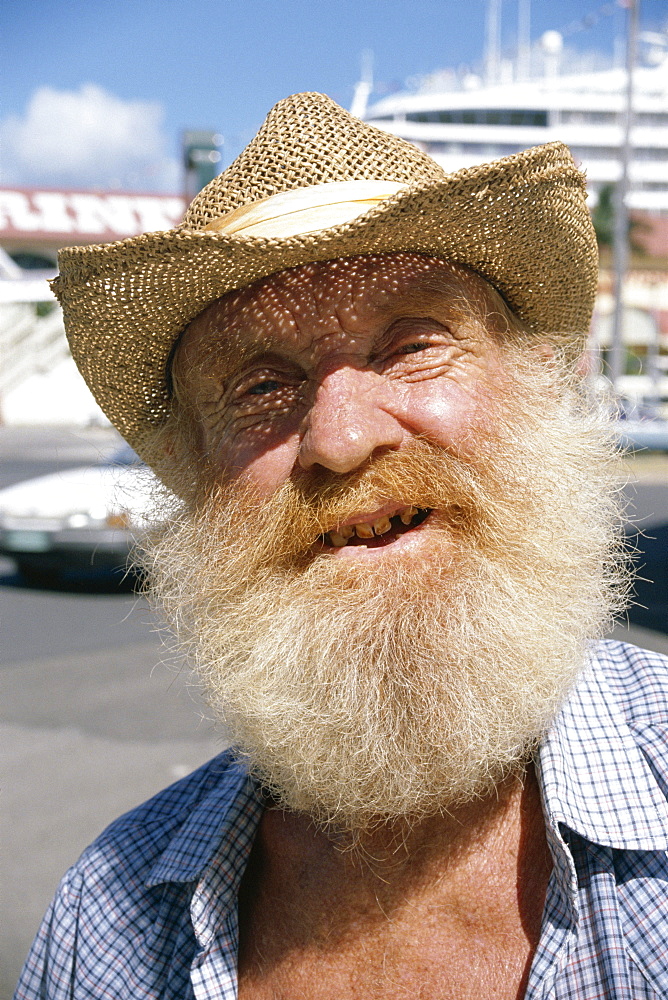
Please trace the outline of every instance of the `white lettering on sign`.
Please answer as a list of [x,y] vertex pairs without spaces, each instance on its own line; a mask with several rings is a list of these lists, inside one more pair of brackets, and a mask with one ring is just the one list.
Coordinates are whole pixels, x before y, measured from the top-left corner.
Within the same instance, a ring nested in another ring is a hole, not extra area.
[[139,232],[145,232],[160,231],[172,228],[181,221],[185,206],[182,198],[176,197],[155,198],[138,196],[133,199],[139,219]]
[[61,192],[38,192],[32,195],[32,201],[40,220],[40,228],[48,232],[72,232],[75,228],[75,220],[68,213],[65,199]]
[[61,235],[96,241],[122,238],[148,231],[160,231],[173,228],[180,222],[185,206],[184,200],[177,196],[141,195],[114,193],[105,194],[70,191],[27,191],[0,189],[0,236],[16,236],[26,234],[55,238]]
[[138,222],[131,203],[133,199],[117,196],[113,197],[82,193],[70,195],[68,200],[76,221],[75,230],[79,233],[102,234],[106,232],[111,232],[115,235],[128,235],[138,231]]
[[6,191],[0,191],[0,227],[4,230],[16,230],[24,232],[33,232],[41,228],[41,215],[32,210],[29,199],[25,194],[17,191]]

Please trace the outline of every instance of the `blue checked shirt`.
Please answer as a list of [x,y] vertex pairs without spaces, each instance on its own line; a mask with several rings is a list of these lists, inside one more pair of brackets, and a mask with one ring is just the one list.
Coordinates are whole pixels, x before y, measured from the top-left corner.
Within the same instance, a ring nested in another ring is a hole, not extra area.
[[[668,658],[616,642],[602,642],[541,748],[537,762],[549,843],[554,860],[537,947],[526,992],[526,1000],[658,1000],[668,993]],[[243,768],[225,753],[111,825],[65,875],[26,962],[14,1000],[122,1000],[230,1000],[237,997],[238,890],[263,808]]]

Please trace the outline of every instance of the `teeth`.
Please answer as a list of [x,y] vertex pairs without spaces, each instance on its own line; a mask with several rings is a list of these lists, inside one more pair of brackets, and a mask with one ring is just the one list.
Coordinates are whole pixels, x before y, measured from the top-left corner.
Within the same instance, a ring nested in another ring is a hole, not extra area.
[[373,522],[373,528],[376,535],[381,535],[385,533],[391,529],[391,522],[389,517],[384,516]]
[[408,525],[412,520],[418,512],[417,508],[410,506],[399,512],[400,519],[404,525]]
[[364,523],[355,524],[355,530],[358,537],[366,539],[370,539],[374,537],[374,532],[373,528],[370,524]]
[[[355,534],[361,539],[370,539],[384,534],[391,530],[392,524],[389,516],[381,516],[371,523],[365,522],[360,522],[353,525],[342,526],[328,533],[330,544],[336,547],[344,547]],[[413,506],[409,506],[397,512],[397,515],[405,526],[409,525],[418,513],[418,509]]]

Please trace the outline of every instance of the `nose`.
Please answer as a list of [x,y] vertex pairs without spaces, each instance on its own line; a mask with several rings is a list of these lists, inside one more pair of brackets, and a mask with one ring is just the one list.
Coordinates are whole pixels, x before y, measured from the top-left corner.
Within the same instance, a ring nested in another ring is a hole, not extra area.
[[377,449],[398,448],[402,443],[404,431],[400,422],[388,409],[388,385],[377,373],[343,367],[327,374],[320,382],[312,405],[303,425],[298,462],[304,470],[318,465],[340,474],[352,471],[365,462]]

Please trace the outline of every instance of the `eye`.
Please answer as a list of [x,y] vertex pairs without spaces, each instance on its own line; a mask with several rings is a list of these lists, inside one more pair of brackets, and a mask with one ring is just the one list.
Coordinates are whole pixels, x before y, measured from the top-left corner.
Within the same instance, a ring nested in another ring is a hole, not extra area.
[[246,390],[249,395],[260,395],[269,394],[276,391],[280,388],[280,383],[275,380],[263,380],[263,381],[256,383]]
[[431,346],[431,343],[427,341],[417,341],[401,345],[396,353],[403,354],[412,354],[426,349]]

